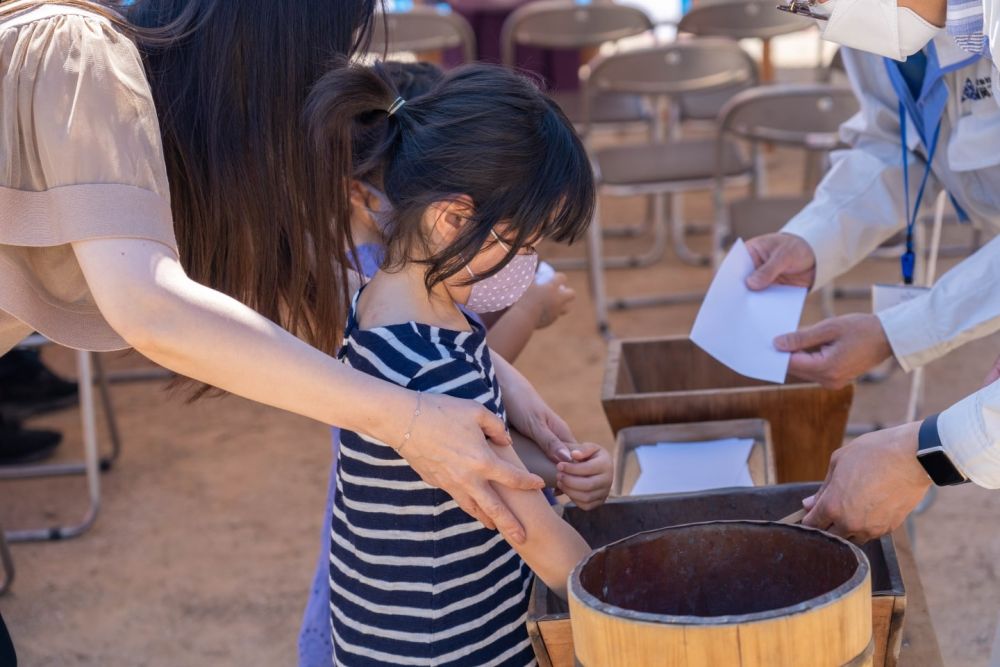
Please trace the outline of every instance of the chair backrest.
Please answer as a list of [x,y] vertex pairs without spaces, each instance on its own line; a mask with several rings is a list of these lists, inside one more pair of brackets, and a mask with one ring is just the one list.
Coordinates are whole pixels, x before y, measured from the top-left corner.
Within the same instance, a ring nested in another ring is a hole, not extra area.
[[424,52],[461,47],[465,62],[472,62],[476,60],[476,41],[474,32],[466,20],[446,5],[429,6],[415,5],[399,12],[395,10],[377,14],[370,49],[372,53],[396,52],[403,51]]
[[517,45],[547,49],[583,49],[652,31],[654,26],[648,15],[639,8],[608,2],[595,2],[583,4],[575,0],[541,0],[522,5],[505,20],[501,34],[502,60],[505,65],[511,66],[515,65],[515,52]]
[[827,84],[780,84],[753,88],[739,93],[729,100],[719,113],[718,122],[720,141],[727,135],[754,142],[765,142],[816,150],[831,150],[840,145],[839,127],[859,110],[859,104],[852,90],[846,87]]
[[710,92],[755,80],[757,75],[755,62],[735,41],[722,38],[696,38],[665,45],[626,51],[598,57],[582,69],[586,99],[602,93],[624,93],[654,96],[671,96],[699,92]]
[[814,24],[811,19],[776,10],[774,0],[727,0],[693,7],[678,23],[678,31],[699,36],[714,36],[735,39],[754,38],[767,39],[811,28]]

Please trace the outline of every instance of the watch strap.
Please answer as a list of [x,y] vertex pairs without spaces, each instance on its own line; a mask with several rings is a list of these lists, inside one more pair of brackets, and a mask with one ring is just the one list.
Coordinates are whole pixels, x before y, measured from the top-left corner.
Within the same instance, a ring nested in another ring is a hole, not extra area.
[[954,465],[943,446],[938,429],[938,414],[934,414],[925,419],[921,424],[918,433],[918,443],[917,458],[935,485],[940,486],[949,486],[965,483],[970,480]]
[[943,447],[937,425],[939,414],[933,414],[922,421],[918,434],[918,453],[936,448]]

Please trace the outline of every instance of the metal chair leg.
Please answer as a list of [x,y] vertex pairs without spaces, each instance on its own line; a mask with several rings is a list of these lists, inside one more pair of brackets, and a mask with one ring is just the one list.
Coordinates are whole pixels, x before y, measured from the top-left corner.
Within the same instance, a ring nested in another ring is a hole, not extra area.
[[606,298],[606,287],[604,281],[602,254],[603,235],[601,228],[601,218],[599,203],[595,207],[594,216],[588,229],[587,240],[588,281],[594,306],[597,325],[599,333],[605,337],[610,337],[610,331]]
[[96,426],[96,414],[94,396],[94,377],[92,367],[92,352],[78,351],[77,356],[82,433],[84,452],[84,464],[46,464],[26,466],[12,466],[0,471],[0,479],[26,479],[56,476],[86,474],[88,485],[89,505],[81,521],[75,524],[54,526],[49,528],[9,531],[5,533],[7,540],[13,542],[69,539],[81,535],[91,527],[96,519],[100,506],[100,459]]
[[669,205],[670,211],[669,222],[674,250],[677,257],[683,262],[690,265],[700,267],[708,267],[711,263],[710,257],[696,253],[689,248],[686,241],[686,230],[684,219],[682,198],[678,193],[669,196]]
[[92,359],[104,414],[105,422],[111,443],[111,452],[109,456],[100,458],[100,466],[102,471],[108,471],[117,460],[121,452],[121,438],[116,415],[109,391],[109,379],[99,355],[93,353]]
[[0,569],[2,569],[3,577],[0,581],[0,596],[9,590],[13,582],[15,575],[15,570],[12,556],[3,531],[2,526],[0,526]]
[[1000,620],[998,620],[995,637],[994,638],[988,665],[988,667],[1000,667]]
[[646,196],[646,217],[644,221],[636,224],[603,229],[602,231],[604,238],[634,238],[639,236],[643,236],[653,231],[656,221],[654,210],[653,196]]
[[[605,269],[632,269],[650,266],[658,262],[665,256],[668,242],[667,233],[665,225],[665,206],[664,199],[667,195],[650,195],[652,202],[652,227],[653,235],[650,250],[642,254],[601,257],[601,266]],[[565,258],[550,262],[558,270],[581,270],[589,267],[589,258]],[[602,230],[602,239],[607,237],[606,230]]]

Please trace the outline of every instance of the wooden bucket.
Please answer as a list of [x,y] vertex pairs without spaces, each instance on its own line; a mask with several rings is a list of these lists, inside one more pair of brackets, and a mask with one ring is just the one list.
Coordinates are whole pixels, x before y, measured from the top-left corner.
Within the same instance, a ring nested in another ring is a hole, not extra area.
[[758,521],[720,521],[679,526],[640,533],[592,552],[571,573],[568,593],[576,660],[583,667],[716,667],[720,665],[747,667],[871,667],[873,655],[870,565],[862,550],[844,540],[811,528]]
[[753,418],[768,420],[771,427],[779,482],[824,480],[831,455],[842,443],[853,394],[853,385],[837,390],[827,390],[816,384],[793,378],[780,385],[743,377],[718,362],[685,337],[667,337],[617,340],[610,343],[602,389],[602,404],[613,432],[632,426]]
[[[611,498],[602,506],[587,512],[571,504],[564,508],[563,517],[594,548],[602,547],[642,532],[673,526],[711,521],[742,520],[775,521],[801,507],[801,499],[816,492],[820,486],[815,482],[762,487],[727,489],[696,493]],[[895,667],[899,661],[907,599],[893,535],[886,535],[861,547],[868,559],[872,580],[872,625],[875,644],[874,667]],[[567,603],[551,591],[536,577],[533,587],[528,612],[528,630],[540,667],[574,667],[572,631]]]

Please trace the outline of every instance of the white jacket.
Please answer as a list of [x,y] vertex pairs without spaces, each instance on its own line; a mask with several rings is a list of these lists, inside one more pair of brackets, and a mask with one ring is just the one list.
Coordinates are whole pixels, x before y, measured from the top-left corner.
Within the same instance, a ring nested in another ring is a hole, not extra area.
[[[840,128],[842,139],[852,148],[834,153],[831,169],[817,189],[814,200],[785,226],[783,231],[805,238],[816,255],[816,287],[821,286],[854,266],[905,225],[898,101],[881,57],[843,48],[844,62],[862,110]],[[933,202],[938,188],[945,187],[970,217],[1000,232],[1000,105],[993,99],[992,62],[982,59],[944,76],[950,94],[924,203]],[[1000,330],[1000,236],[942,276],[928,294],[878,314],[897,361],[908,371],[940,357],[964,343]],[[952,460],[974,481],[988,488],[1000,488],[1000,381],[947,409],[939,419],[939,433]],[[907,119],[911,199],[911,206],[925,165],[924,148],[912,123]],[[943,31],[934,41],[942,67],[969,58]],[[983,360],[984,375],[993,360]]]

